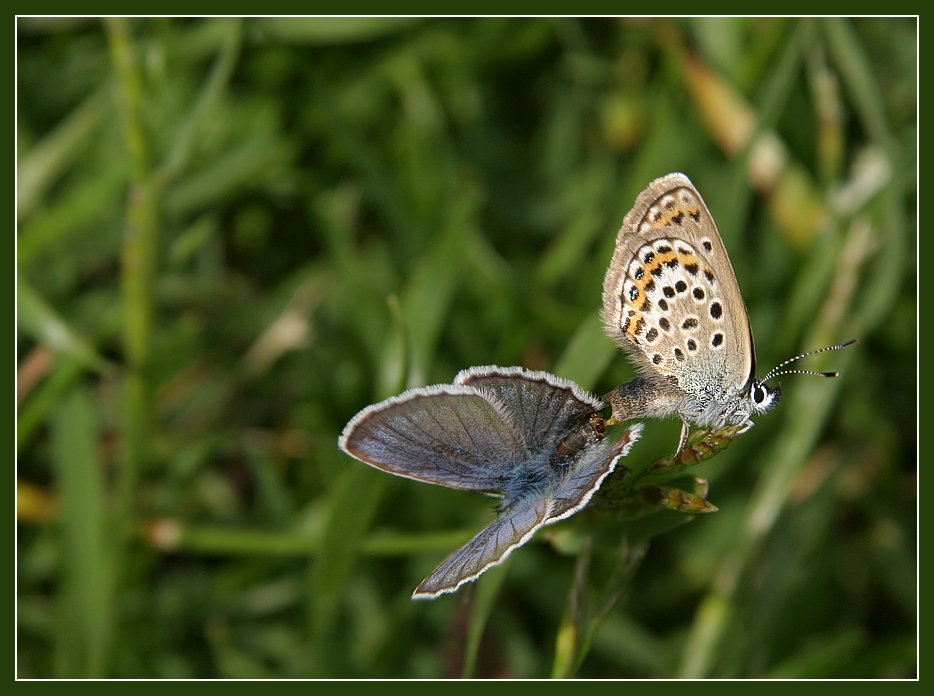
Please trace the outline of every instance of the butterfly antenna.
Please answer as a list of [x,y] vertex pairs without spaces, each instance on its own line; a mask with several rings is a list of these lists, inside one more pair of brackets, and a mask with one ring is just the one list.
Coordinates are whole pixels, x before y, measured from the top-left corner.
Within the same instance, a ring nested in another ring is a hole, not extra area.
[[857,339],[852,339],[836,345],[807,352],[784,361],[769,371],[761,381],[764,382],[772,378],[783,375],[794,374],[802,374],[827,377],[837,377],[841,374],[837,372],[824,372],[797,370],[782,370],[782,368],[791,363],[809,356],[829,351],[841,349],[857,342]]

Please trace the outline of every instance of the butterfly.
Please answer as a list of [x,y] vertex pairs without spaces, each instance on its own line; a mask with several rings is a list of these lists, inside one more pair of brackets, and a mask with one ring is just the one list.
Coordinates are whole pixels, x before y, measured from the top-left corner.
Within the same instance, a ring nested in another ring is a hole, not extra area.
[[682,422],[678,453],[684,448],[692,423],[702,427],[741,426],[741,433],[753,426],[752,415],[770,412],[780,401],[780,388],[767,386],[766,381],[783,374],[840,375],[780,368],[802,357],[851,345],[854,340],[787,359],[761,379],[756,377],[756,352],[749,316],[731,263],[712,216],[696,188],[684,174],[672,173],[655,180],[639,195],[617,235],[615,250],[604,280],[602,318],[606,332],[630,355],[639,375],[603,397],[612,404],[612,420],[621,422],[636,417],[664,418],[677,414]]
[[453,553],[417,586],[412,598],[431,598],[457,590],[506,558],[514,550],[527,542],[539,528],[569,517],[586,506],[597,489],[641,434],[641,424],[630,425],[612,445],[606,438],[606,424],[600,412],[606,405],[571,381],[543,372],[501,367],[475,367],[458,373],[453,384],[412,389],[362,410],[347,423],[338,444],[349,455],[374,467],[402,477],[449,487],[500,496],[499,517]]

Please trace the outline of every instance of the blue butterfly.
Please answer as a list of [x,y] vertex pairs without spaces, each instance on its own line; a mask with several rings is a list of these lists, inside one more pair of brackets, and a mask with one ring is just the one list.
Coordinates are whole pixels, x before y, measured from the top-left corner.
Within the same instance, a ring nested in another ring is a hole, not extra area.
[[342,450],[360,461],[398,476],[457,489],[470,490],[500,496],[499,517],[458,550],[451,554],[416,589],[412,598],[432,598],[457,590],[506,558],[515,549],[527,542],[539,528],[566,518],[584,508],[605,479],[641,434],[641,424],[630,425],[613,445],[605,441],[606,425],[600,413],[606,405],[571,381],[543,372],[497,367],[473,367],[458,374],[453,385],[439,385],[413,389],[362,410],[346,426],[338,442]]

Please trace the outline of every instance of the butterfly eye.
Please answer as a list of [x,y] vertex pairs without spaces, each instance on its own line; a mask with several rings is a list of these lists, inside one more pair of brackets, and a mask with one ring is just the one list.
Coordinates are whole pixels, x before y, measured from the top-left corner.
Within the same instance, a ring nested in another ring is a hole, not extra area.
[[753,397],[754,401],[758,404],[762,404],[766,399],[768,395],[768,389],[763,385],[759,385],[754,388]]

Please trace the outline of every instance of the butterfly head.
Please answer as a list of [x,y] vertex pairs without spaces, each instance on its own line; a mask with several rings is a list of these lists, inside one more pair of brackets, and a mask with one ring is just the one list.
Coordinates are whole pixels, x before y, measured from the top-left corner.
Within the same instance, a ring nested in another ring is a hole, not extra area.
[[753,383],[749,396],[750,414],[756,414],[767,413],[777,406],[781,399],[781,387],[778,385],[771,387],[765,384],[765,379],[761,380],[756,379]]

